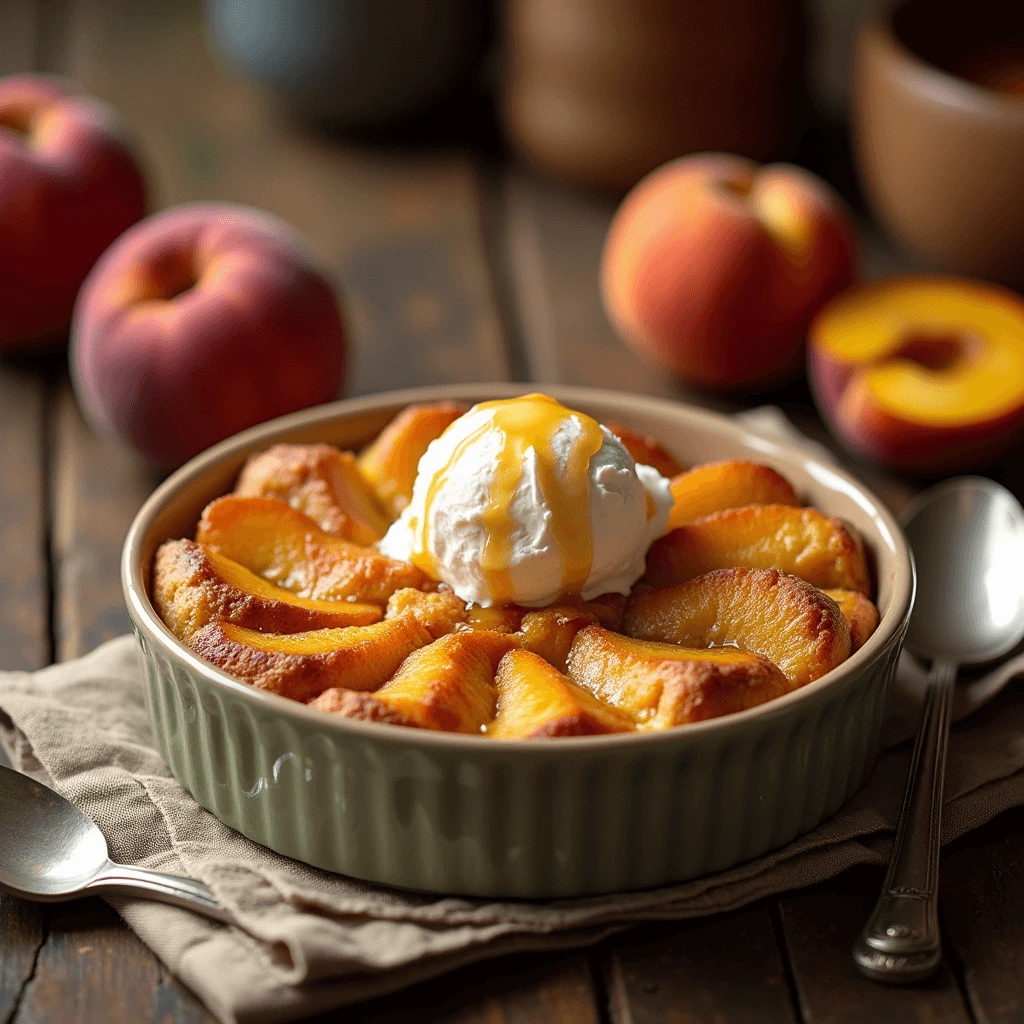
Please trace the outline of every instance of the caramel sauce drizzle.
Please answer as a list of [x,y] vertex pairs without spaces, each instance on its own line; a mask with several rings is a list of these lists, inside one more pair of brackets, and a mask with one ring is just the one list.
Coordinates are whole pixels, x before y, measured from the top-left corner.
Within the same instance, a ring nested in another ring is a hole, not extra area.
[[[491,401],[478,405],[481,411],[493,410],[495,414],[457,444],[445,466],[431,480],[426,497],[422,522],[412,524],[418,538],[413,555],[413,562],[436,578],[438,570],[430,553],[429,535],[432,507],[455,465],[472,445],[492,430],[500,434],[501,443],[483,514],[485,541],[480,565],[493,604],[507,604],[515,600],[510,568],[516,522],[512,515],[512,503],[519,485],[527,452],[534,449],[540,488],[551,515],[549,526],[561,559],[561,595],[579,594],[589,576],[592,563],[592,536],[589,514],[589,462],[603,445],[603,432],[595,419],[568,409],[547,395],[533,394],[510,400]],[[555,434],[570,417],[582,428],[573,439],[561,474],[554,444]]]

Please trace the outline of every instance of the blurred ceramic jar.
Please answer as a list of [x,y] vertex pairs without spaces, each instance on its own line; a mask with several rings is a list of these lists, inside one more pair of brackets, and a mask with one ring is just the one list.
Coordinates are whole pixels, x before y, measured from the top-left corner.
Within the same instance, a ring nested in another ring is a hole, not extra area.
[[803,120],[805,29],[801,0],[507,0],[503,115],[510,139],[530,160],[564,177],[603,188],[624,190],[666,160],[695,151],[723,150],[764,161],[785,156],[792,150]]
[[954,271],[993,278],[1018,287],[1024,286],[1024,4],[1017,0],[907,0],[889,14],[868,19],[860,32],[855,62],[854,105],[855,149],[862,179],[878,220],[909,250],[930,263]]
[[214,45],[231,64],[282,97],[300,116],[314,122],[340,126],[365,126],[389,122],[428,108],[454,90],[477,65],[486,39],[487,0],[207,0],[207,18]]

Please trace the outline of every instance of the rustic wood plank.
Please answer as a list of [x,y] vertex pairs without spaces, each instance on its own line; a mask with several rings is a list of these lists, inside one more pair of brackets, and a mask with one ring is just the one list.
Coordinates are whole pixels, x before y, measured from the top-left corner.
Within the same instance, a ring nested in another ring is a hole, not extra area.
[[1010,810],[974,834],[969,834],[944,853],[941,868],[941,906],[950,944],[962,966],[964,984],[975,1019],[990,1024],[1013,1024],[1024,1019],[1024,864],[1024,811]]
[[0,899],[0,1006],[0,1021],[9,1022],[22,999],[35,967],[36,957],[43,943],[45,935],[44,919],[39,906],[4,895]]
[[861,1024],[865,1021],[883,1021],[893,1024],[968,1024],[971,1019],[958,985],[946,963],[932,982],[912,987],[884,986],[865,979],[857,970],[850,955],[854,939],[864,925],[878,895],[881,876],[877,869],[855,869],[826,884],[779,899],[779,911],[794,982],[805,1021],[837,1024]]
[[741,911],[702,921],[633,930],[614,940],[605,966],[613,1024],[697,1024],[727,1021],[731,1024],[781,1024],[796,1021],[768,906],[763,903]]
[[[345,1009],[345,1018],[356,1024],[403,1024],[427,1020],[436,1024],[599,1024],[600,1018],[587,957],[580,955],[563,956],[556,959],[534,955],[522,955],[468,967],[375,1002]],[[316,1019],[316,1024],[338,1020],[337,1012]]]
[[156,206],[196,199],[220,199],[253,205],[283,217],[312,239],[346,296],[354,353],[348,391],[359,393],[406,385],[505,378],[509,368],[482,247],[481,198],[483,183],[477,160],[463,153],[394,152],[306,134],[280,118],[266,96],[220,69],[207,51],[199,24],[199,1],[141,6],[133,0],[78,0],[71,23],[67,72],[119,107],[136,130],[150,168]]
[[133,453],[93,434],[83,421],[66,378],[59,384],[56,398],[54,460],[52,490],[52,554],[55,585],[55,643],[57,660],[66,660],[86,653],[105,641],[129,631],[130,627],[122,596],[119,571],[121,548],[132,519],[158,479]]
[[195,1024],[213,1020],[193,997],[170,979],[152,954],[145,958],[133,955],[134,946],[146,952],[136,938],[121,925],[114,912],[99,900],[93,899],[60,908],[55,914],[50,934],[40,953],[36,972],[26,987],[13,1020],[14,1024],[59,1021],[69,1024],[93,1024],[97,1021],[121,1022]]

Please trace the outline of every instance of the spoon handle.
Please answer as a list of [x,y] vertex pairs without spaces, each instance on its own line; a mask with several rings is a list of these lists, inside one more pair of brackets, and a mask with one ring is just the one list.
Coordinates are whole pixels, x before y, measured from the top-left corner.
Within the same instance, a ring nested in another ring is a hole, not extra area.
[[207,886],[196,880],[135,867],[126,866],[110,862],[107,868],[86,887],[90,892],[133,896],[160,901],[185,908],[222,922],[231,922],[230,915],[217,901]]
[[896,984],[912,983],[928,977],[937,969],[941,959],[941,941],[938,924],[937,901],[943,783],[957,665],[937,659],[930,672],[891,857],[882,893],[866,926],[854,945],[853,956],[860,970],[871,979]]

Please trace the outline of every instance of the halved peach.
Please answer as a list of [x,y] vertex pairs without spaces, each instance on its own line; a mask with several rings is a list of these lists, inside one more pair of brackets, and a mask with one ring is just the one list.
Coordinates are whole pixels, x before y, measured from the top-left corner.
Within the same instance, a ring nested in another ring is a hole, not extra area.
[[762,703],[788,692],[792,688],[782,672],[764,656],[732,648],[688,649],[676,645],[635,639],[593,625],[579,632],[568,657],[568,677],[600,699],[626,713],[641,727],[660,729],[734,713]]
[[419,569],[407,563],[389,558],[374,549],[359,546],[324,532],[312,519],[285,503],[271,498],[225,496],[214,501],[205,509],[197,529],[196,541],[217,551],[278,586],[304,597],[318,599],[346,599],[383,605],[396,590],[406,587],[435,590],[436,585]]
[[541,657],[561,672],[565,672],[567,656],[578,632],[585,627],[599,622],[595,613],[583,607],[565,606],[561,605],[530,611],[523,617],[518,634],[525,649]]
[[389,522],[379,507],[374,493],[357,468],[354,454],[326,444],[293,445],[279,444],[249,458],[238,479],[234,493],[241,496],[277,498],[309,516],[326,532],[363,545],[372,545],[388,530]]
[[410,501],[419,461],[431,442],[441,435],[448,426],[467,411],[466,406],[448,402],[408,407],[397,416],[359,456],[358,467],[375,492],[381,505],[395,520]]
[[487,736],[496,739],[548,738],[602,734],[629,731],[635,727],[629,716],[594,697],[589,691],[574,683],[540,656],[525,650],[512,650],[501,659],[495,679],[497,691],[497,711],[494,719],[487,728]]
[[410,614],[419,621],[435,640],[453,631],[466,623],[467,615],[465,603],[450,590],[445,589],[435,592],[426,592],[411,588],[404,588],[395,592],[388,601],[386,612],[386,618],[392,618],[402,614]]
[[681,583],[715,569],[736,567],[775,568],[799,577],[817,587],[850,589],[870,594],[870,580],[862,542],[841,521],[826,516],[812,508],[797,508],[776,504],[766,504],[723,510],[679,527],[658,540],[649,549],[644,580],[655,587]]
[[637,463],[651,466],[664,476],[671,478],[681,473],[683,468],[678,462],[657,439],[640,433],[617,423],[607,423],[607,427],[623,444]]
[[484,631],[464,631],[450,634],[410,654],[393,678],[374,693],[351,698],[330,690],[312,703],[315,707],[350,717],[365,718],[436,730],[478,733],[494,716],[496,702],[495,671],[503,656],[519,644],[514,636]]
[[220,620],[264,632],[293,633],[324,628],[373,624],[381,619],[383,610],[377,605],[333,600],[315,600],[299,597],[266,581],[232,560],[189,540],[171,540],[161,545],[154,559],[152,594],[157,612],[174,635],[187,644],[195,632],[211,621]]
[[822,592],[794,576],[775,570],[736,568],[713,571],[679,585],[650,590],[631,599],[623,620],[623,633],[635,638],[677,644],[689,648],[734,646],[767,656],[784,674],[794,688],[807,684],[843,662],[850,654],[850,630],[838,604]]
[[878,610],[872,601],[858,592],[842,589],[825,589],[824,593],[836,602],[848,624],[851,641],[851,653],[859,650],[878,626],[880,619]]
[[304,702],[315,697],[332,686],[356,690],[373,690],[391,678],[408,654],[432,642],[432,637],[410,614],[364,626],[317,630],[286,635],[261,633],[225,622],[207,624],[192,637],[191,646],[199,655],[225,671],[256,687]]
[[788,481],[769,466],[740,460],[732,460],[701,465],[674,477],[671,482],[674,504],[669,516],[668,529],[672,529],[718,511],[750,505],[771,504],[799,506],[800,502]]

